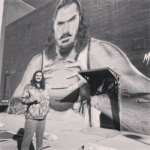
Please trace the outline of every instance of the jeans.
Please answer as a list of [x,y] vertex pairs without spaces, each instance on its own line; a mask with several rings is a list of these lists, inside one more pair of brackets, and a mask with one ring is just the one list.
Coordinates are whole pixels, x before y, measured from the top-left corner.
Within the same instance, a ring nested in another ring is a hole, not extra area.
[[36,120],[26,119],[25,126],[25,131],[22,144],[21,149],[22,150],[29,150],[29,147],[31,143],[34,133],[35,131],[36,135],[36,149],[38,150],[42,150],[43,140],[43,136],[45,129],[45,119],[43,120]]

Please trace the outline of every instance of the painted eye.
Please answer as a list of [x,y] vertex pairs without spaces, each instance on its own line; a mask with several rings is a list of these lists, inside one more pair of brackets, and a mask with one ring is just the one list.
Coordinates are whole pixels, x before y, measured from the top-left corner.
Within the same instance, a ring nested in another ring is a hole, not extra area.
[[76,16],[75,16],[68,21],[71,22],[75,20],[76,18]]
[[60,22],[56,25],[61,26],[65,23]]

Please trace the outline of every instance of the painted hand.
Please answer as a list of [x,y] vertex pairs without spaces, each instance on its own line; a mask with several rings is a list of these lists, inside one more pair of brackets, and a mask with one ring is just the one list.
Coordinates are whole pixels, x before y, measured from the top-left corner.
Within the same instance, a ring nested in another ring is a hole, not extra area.
[[[77,71],[75,72],[74,72],[70,74],[67,75],[66,78],[71,78],[75,76],[78,76],[79,80],[79,81],[72,85],[73,86],[68,87],[68,90],[74,91],[76,89],[80,87],[87,82],[80,74],[79,75]],[[67,68],[79,67],[81,71],[82,70],[85,70],[80,61],[77,60],[77,61],[71,58],[67,58],[67,59],[63,61],[65,62],[72,62],[66,65]]]
[[55,67],[55,65],[50,66],[52,65],[46,65],[43,69],[42,71],[44,75],[45,80],[46,78],[50,78],[54,77],[54,74],[51,72],[54,71]]
[[66,67],[68,68],[79,67],[81,71],[82,70],[85,70],[80,61],[79,60],[75,60],[71,58],[67,58],[67,59],[63,61],[65,62],[71,62],[69,65],[68,63]]
[[78,76],[79,80],[79,81],[67,88],[68,90],[73,91],[80,87],[87,82],[80,74],[76,73],[71,73],[73,74],[69,74],[66,78],[70,78],[76,76]]

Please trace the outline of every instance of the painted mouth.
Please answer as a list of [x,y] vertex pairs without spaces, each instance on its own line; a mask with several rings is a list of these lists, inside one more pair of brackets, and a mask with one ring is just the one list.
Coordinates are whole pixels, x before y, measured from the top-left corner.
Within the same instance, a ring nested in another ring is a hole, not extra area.
[[69,37],[68,36],[62,39],[62,43],[65,43],[69,41]]

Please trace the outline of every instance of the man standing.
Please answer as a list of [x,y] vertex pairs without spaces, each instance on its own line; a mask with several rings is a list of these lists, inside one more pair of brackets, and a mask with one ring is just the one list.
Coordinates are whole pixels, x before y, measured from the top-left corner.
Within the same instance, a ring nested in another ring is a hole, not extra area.
[[40,71],[36,71],[34,74],[32,79],[30,83],[25,86],[22,96],[22,103],[25,105],[27,105],[27,109],[25,113],[25,120],[26,118],[25,125],[25,131],[22,144],[21,150],[29,150],[29,147],[31,143],[34,133],[35,131],[36,135],[36,144],[37,150],[42,150],[43,140],[43,136],[45,129],[45,119],[49,110],[49,97],[46,90],[45,84],[45,80],[42,72]]
[[[127,89],[126,94],[128,96],[133,96],[135,97],[140,95],[136,93],[150,93],[150,80],[135,68],[131,63],[127,57],[119,48],[112,44],[108,42],[95,39],[90,37],[87,31],[87,28],[85,24],[81,7],[79,0],[61,0],[55,12],[53,20],[53,28],[49,35],[47,44],[45,49],[42,54],[36,55],[31,61],[25,72],[25,73],[21,82],[13,94],[11,102],[17,98],[19,98],[22,90],[25,84],[29,79],[34,71],[38,69],[42,69],[44,73],[46,79],[55,77],[52,73],[56,66],[53,64],[60,59],[66,59],[67,62],[68,58],[72,63],[66,67],[73,67],[78,66],[82,69],[95,69],[108,67],[113,70],[115,69],[117,73],[121,76],[121,89]],[[100,110],[99,105],[94,105],[98,103],[98,99],[92,99],[92,104],[96,109]],[[148,99],[150,95],[148,94],[142,97]],[[121,95],[124,95],[123,91]],[[10,102],[10,108],[11,104]]]

